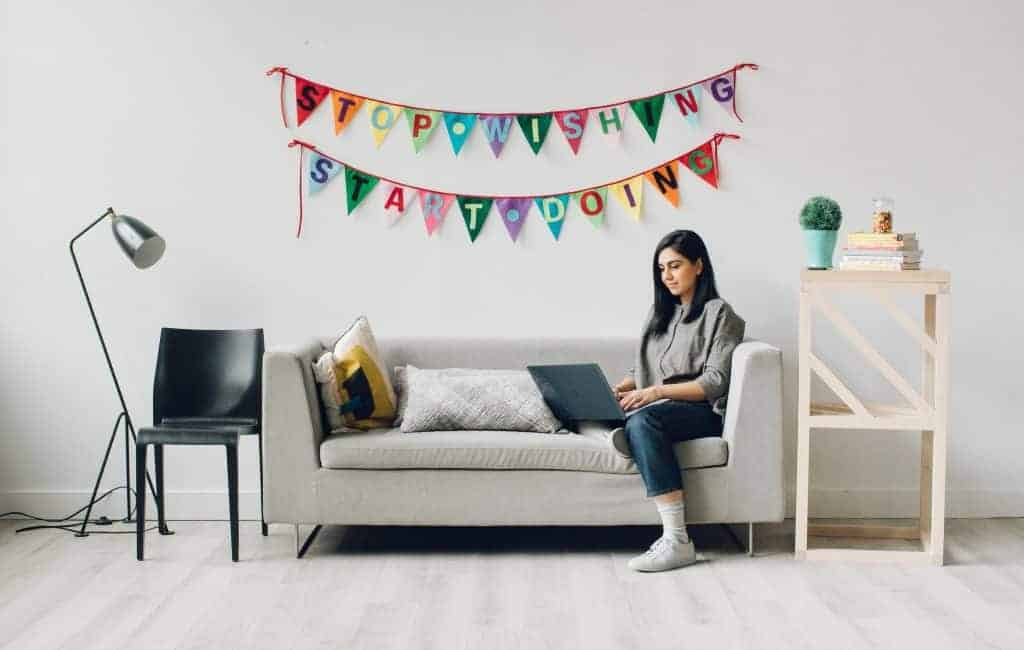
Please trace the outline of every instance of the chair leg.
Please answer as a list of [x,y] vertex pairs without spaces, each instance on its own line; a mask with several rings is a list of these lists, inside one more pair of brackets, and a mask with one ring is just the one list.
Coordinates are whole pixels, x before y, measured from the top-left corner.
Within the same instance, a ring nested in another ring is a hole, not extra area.
[[264,537],[268,536],[268,525],[266,522],[264,514],[263,475],[263,456],[262,433],[261,431],[257,436],[258,437],[259,469],[259,477],[261,528],[261,533]]
[[169,530],[166,523],[165,512],[165,501],[163,448],[162,444],[153,444],[156,481],[156,501],[158,517],[158,530],[161,535],[172,535],[173,531]]
[[136,526],[137,560],[141,562],[144,558],[145,516],[146,494],[146,486],[145,479],[147,471],[146,468],[146,460],[147,452],[145,444],[136,444]]
[[227,459],[229,498],[230,531],[231,539],[231,553],[233,562],[238,562],[238,536],[239,532],[238,509],[238,456],[237,445],[225,445]]

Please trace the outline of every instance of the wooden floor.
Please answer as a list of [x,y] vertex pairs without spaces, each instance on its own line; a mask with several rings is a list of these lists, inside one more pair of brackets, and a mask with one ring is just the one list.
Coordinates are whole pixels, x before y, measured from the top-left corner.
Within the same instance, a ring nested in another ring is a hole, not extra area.
[[535,649],[824,648],[1024,648],[1024,519],[955,520],[947,521],[945,567],[794,562],[792,522],[757,527],[757,557],[742,553],[719,526],[691,526],[700,563],[662,574],[636,574],[624,564],[661,532],[655,527],[478,528],[326,527],[304,560],[295,560],[292,528],[278,525],[263,539],[256,523],[242,523],[240,564],[230,563],[226,523],[172,522],[176,535],[164,538],[149,532],[147,562],[136,563],[132,535],[96,535],[80,539],[61,532],[13,533],[24,522],[0,521],[0,648],[196,648]]

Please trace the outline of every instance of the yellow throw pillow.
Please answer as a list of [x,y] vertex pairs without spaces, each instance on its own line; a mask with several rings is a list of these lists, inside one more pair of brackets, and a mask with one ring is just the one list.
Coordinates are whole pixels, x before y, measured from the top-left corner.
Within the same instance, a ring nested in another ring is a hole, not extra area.
[[[336,400],[336,408],[346,427],[365,430],[392,426],[396,413],[396,396],[385,366],[381,361],[368,319],[363,314],[338,339],[333,348],[332,354],[334,381],[325,383],[323,387],[330,386]],[[329,409],[333,407],[329,403],[325,403]]]

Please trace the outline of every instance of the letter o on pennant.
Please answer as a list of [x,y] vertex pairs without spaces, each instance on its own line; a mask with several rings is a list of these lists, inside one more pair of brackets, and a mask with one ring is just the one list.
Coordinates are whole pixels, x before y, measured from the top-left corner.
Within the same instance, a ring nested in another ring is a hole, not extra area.
[[[389,129],[392,125],[396,117],[397,113],[386,106],[382,105],[378,105],[373,109],[371,116],[371,121],[374,128],[381,129]],[[383,113],[385,119],[384,123],[381,123],[379,116]]]
[[586,216],[593,216],[601,213],[604,209],[603,201],[601,195],[597,192],[593,190],[589,190],[582,193],[579,197],[579,206]]

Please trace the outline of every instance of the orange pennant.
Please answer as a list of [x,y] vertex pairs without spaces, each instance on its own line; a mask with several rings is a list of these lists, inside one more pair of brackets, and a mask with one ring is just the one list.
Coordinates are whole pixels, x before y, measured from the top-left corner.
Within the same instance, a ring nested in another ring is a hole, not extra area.
[[676,161],[674,160],[661,167],[657,168],[645,173],[645,176],[648,180],[659,193],[675,207],[679,207],[679,189],[678,176],[676,172]]
[[338,90],[332,90],[331,95],[333,110],[334,131],[337,136],[351,121],[363,103],[363,98],[358,96],[349,94]]

